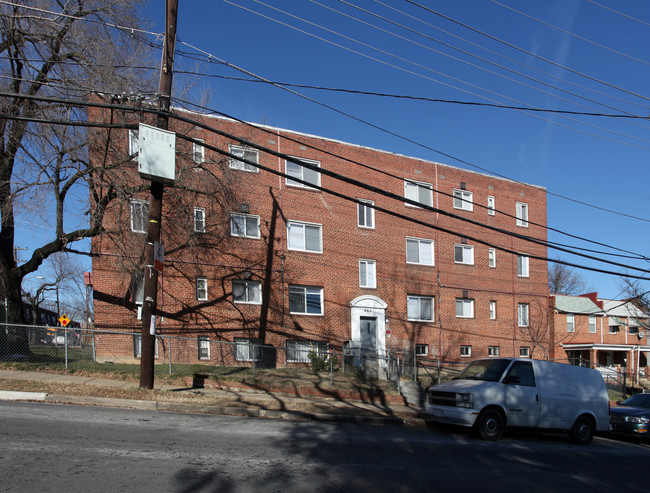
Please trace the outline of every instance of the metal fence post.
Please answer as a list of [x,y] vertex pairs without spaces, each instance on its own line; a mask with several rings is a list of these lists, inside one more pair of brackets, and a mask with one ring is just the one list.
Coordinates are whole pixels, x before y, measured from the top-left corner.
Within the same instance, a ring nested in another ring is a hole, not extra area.
[[92,352],[93,362],[96,362],[96,353],[95,338],[95,334],[94,329],[91,329],[91,336]]
[[257,378],[256,377],[256,362],[255,345],[253,344],[249,344],[249,357],[252,348],[252,361],[253,379]]
[[172,358],[171,343],[171,336],[168,335],[167,337],[168,341],[168,358],[169,370],[169,374],[172,375],[172,363],[171,356]]
[[330,353],[329,357],[330,363],[330,385],[332,388],[333,384],[333,355],[336,353]]
[[64,328],[64,337],[65,357],[65,365],[66,371],[68,368],[68,345],[67,328],[67,324]]

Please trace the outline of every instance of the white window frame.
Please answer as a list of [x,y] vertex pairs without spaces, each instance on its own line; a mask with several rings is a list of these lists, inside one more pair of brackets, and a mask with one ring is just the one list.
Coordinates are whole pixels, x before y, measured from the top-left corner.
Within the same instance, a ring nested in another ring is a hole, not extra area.
[[497,318],[497,301],[493,300],[492,299],[489,303],[489,316],[490,320],[496,320]]
[[[314,187],[298,182],[291,178],[294,178],[300,179],[316,186],[321,186],[321,173],[302,166],[289,160],[285,160],[285,172],[288,176],[284,179],[287,186],[288,186],[306,189],[314,189]],[[320,161],[292,156],[292,159],[320,168],[321,164]]]
[[[241,213],[230,213],[230,224],[231,236],[254,239],[260,239],[260,217],[261,216]],[[235,218],[243,218],[244,224],[244,230],[236,222]],[[251,220],[255,222],[254,232],[249,232],[249,223]]]
[[[261,345],[262,343],[261,339],[236,337],[234,339],[235,361],[260,361],[262,358],[262,350]],[[251,358],[251,349],[253,353]]]
[[[415,201],[423,205],[431,207],[433,206],[433,188],[432,184],[424,182],[420,182],[412,180],[408,180],[404,179],[404,194],[405,198]],[[421,208],[418,206],[410,203],[406,203],[407,207]],[[422,201],[423,198],[427,200]]]
[[[229,144],[229,153],[259,164],[259,151],[256,149],[246,147],[238,145]],[[259,168],[233,157],[229,157],[229,168],[232,169],[248,172],[259,173]]]
[[201,143],[192,142],[192,158],[195,164],[203,164],[205,161],[205,149],[203,145],[202,145],[205,141],[202,139],[194,139]]
[[493,248],[489,248],[488,253],[488,264],[490,268],[496,268],[496,249]]
[[[407,295],[407,320],[411,321],[426,322],[435,322],[435,300],[433,296],[411,295]],[[422,317],[423,308],[422,305],[422,301],[427,301],[430,305],[430,309],[427,317]],[[417,309],[417,316],[413,315]]]
[[428,356],[429,353],[428,348],[428,344],[423,344],[419,343],[415,345],[415,353],[416,357],[424,357]]
[[357,208],[358,227],[368,229],[375,229],[375,211],[374,207],[369,207],[374,205],[374,201],[362,199],[358,199]]
[[[323,253],[322,228],[321,224],[301,222],[290,220],[287,223],[287,246],[288,250],[301,251],[315,253]],[[307,232],[309,228],[313,231],[318,230],[318,249],[308,248],[307,239]]]
[[193,228],[194,232],[199,233],[205,233],[205,220],[206,216],[205,213],[205,209],[201,207],[194,207],[193,216]]
[[472,346],[470,345],[460,345],[460,356],[464,358],[465,357],[471,357],[472,355]]
[[[406,237],[406,263],[411,264],[435,266],[435,258],[434,241],[429,239],[416,238],[412,237]],[[409,243],[413,246],[417,246],[417,261],[409,260]],[[426,251],[423,249],[426,245],[429,249],[430,257],[430,261],[426,262]]]
[[489,346],[488,349],[488,357],[499,357],[500,350],[499,346]]
[[517,312],[518,320],[518,327],[529,327],[529,303],[518,303],[518,308]]
[[[139,154],[139,130],[135,129],[129,129],[128,135],[129,155]],[[137,160],[137,157],[134,157],[133,160]]]
[[[315,286],[295,285],[289,285],[289,310],[291,314],[310,316],[324,316],[324,303],[323,288]],[[301,296],[301,303],[304,307],[304,311],[295,311],[295,306],[291,307],[292,296]],[[318,306],[320,312],[308,311],[308,307],[310,306],[309,299],[311,296],[312,302],[317,295],[318,299]]]
[[459,189],[453,189],[453,208],[455,209],[467,211],[473,211],[473,192],[465,190]]
[[474,318],[474,299],[462,298],[456,298],[456,318]]
[[487,199],[487,211],[488,215],[490,215],[494,216],[496,211],[495,204],[495,197],[493,196],[488,196]]
[[597,320],[595,315],[589,315],[589,333],[596,333],[597,331]]
[[520,357],[529,358],[530,356],[530,347],[528,346],[521,346],[520,349]]
[[359,259],[359,286],[362,288],[377,288],[376,260],[363,259]]
[[[130,202],[130,215],[131,231],[138,233],[147,233],[149,210],[150,205],[148,201],[137,199],[132,199]],[[139,215],[142,217],[138,220]]]
[[567,328],[567,332],[571,332],[569,333],[575,332],[575,315],[572,313],[567,313],[566,316]]
[[[248,280],[233,279],[232,284],[233,302],[237,304],[243,304],[262,305],[262,289],[261,282]],[[243,287],[243,299],[238,299],[235,295],[235,287],[237,286]]]
[[[470,265],[474,265],[474,245],[458,244],[454,244],[454,262],[458,264]],[[456,259],[458,258],[457,252],[461,252],[461,260]]]
[[207,277],[202,276],[198,276],[195,281],[196,295],[196,299],[199,301],[208,301],[208,282]]
[[309,363],[310,361],[309,354],[314,353],[320,355],[329,355],[329,343],[325,341],[313,341],[291,340],[287,340],[285,344],[287,361],[289,363]]
[[520,227],[528,227],[528,219],[529,217],[528,204],[523,202],[516,202],[516,225]]
[[198,336],[197,340],[198,352],[198,360],[210,360],[210,341],[209,337],[205,336]]
[[527,278],[530,274],[529,261],[529,256],[521,254],[517,256],[517,273],[518,277],[523,277]]

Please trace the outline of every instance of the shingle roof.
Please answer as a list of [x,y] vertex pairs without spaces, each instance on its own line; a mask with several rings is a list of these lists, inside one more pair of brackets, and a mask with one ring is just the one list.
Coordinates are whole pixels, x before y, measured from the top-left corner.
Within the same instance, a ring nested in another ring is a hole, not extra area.
[[602,314],[602,310],[590,299],[585,297],[581,297],[560,295],[554,295],[555,301],[555,308],[559,311],[570,313],[597,314]]

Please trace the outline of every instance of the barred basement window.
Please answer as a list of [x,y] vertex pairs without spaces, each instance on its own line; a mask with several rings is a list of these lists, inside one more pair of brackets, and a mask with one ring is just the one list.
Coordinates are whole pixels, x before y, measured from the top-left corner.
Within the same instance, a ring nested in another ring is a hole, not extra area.
[[472,346],[470,345],[461,345],[460,348],[460,356],[463,357],[471,357],[472,350]]
[[310,362],[309,355],[311,353],[315,353],[321,355],[326,355],[329,351],[329,343],[320,341],[316,342],[310,341],[287,340],[286,342],[287,362],[297,362],[306,363]]
[[489,346],[488,351],[488,356],[491,357],[498,357],[499,355],[499,346]]
[[415,351],[416,356],[427,356],[428,354],[428,345],[426,344],[416,344]]
[[210,360],[210,341],[208,337],[202,336],[198,336],[198,354],[199,360]]
[[260,361],[262,356],[262,348],[260,339],[246,338],[235,338],[235,361]]

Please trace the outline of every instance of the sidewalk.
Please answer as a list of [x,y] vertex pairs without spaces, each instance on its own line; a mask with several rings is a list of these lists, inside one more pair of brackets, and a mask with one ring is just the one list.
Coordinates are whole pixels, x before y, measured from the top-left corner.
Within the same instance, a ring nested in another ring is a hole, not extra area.
[[[0,400],[14,400],[141,409],[146,410],[212,414],[294,420],[307,420],[405,426],[428,426],[421,410],[407,406],[387,403],[381,404],[352,399],[338,399],[311,397],[293,397],[271,392],[262,392],[233,388],[224,389],[196,388],[162,384],[156,384],[154,390],[139,389],[139,382],[132,381],[40,372],[0,370]],[[25,391],[40,387],[52,387],[54,391]]]

